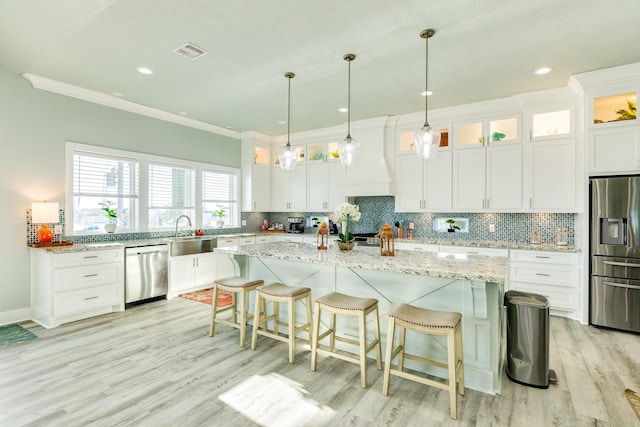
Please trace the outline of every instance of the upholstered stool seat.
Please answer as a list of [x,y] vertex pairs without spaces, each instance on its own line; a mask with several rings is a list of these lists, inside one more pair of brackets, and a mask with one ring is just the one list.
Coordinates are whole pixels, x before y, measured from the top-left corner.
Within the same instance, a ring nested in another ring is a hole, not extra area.
[[[317,362],[317,354],[322,354],[360,365],[361,375],[361,388],[367,388],[367,354],[371,349],[376,348],[376,363],[378,371],[382,369],[380,336],[378,313],[378,300],[373,298],[360,298],[334,292],[317,299],[315,303],[315,308],[313,328],[311,370],[316,372]],[[336,334],[336,314],[344,316],[358,317],[359,340],[353,340]],[[359,357],[352,357],[335,351],[335,341],[343,342],[358,346],[359,350]],[[367,344],[366,317],[369,313],[373,315],[374,331],[374,336],[371,342]],[[330,318],[330,324],[328,330],[320,334],[321,311],[329,312]],[[329,349],[320,348],[319,342],[329,335]]]
[[[252,350],[256,349],[258,335],[266,336],[289,344],[289,363],[294,363],[295,359],[295,344],[296,334],[301,331],[306,331],[311,342],[311,326],[312,322],[311,307],[311,289],[307,287],[292,287],[279,283],[275,283],[267,285],[261,286],[256,289],[256,294],[253,329],[251,346]],[[295,308],[296,302],[302,300],[306,300],[306,323],[295,327]],[[288,322],[284,322],[279,319],[279,303],[288,303]],[[273,314],[268,317],[266,309],[266,301],[273,301]],[[286,326],[288,329],[288,336],[281,336],[279,333],[279,326]],[[268,322],[273,321],[273,331],[268,331]]]
[[[464,376],[462,347],[461,314],[456,312],[449,312],[435,311],[417,307],[406,304],[402,304],[390,313],[389,317],[383,386],[383,394],[388,396],[390,375],[394,375],[448,391],[450,399],[450,414],[453,419],[457,419],[456,379],[458,386],[458,393],[464,396]],[[431,335],[447,336],[447,363],[440,362],[405,352],[405,338],[407,329]],[[448,382],[434,380],[404,371],[404,362],[405,358],[448,370]],[[399,345],[394,350],[395,332],[396,325],[400,328],[399,333]],[[398,355],[398,362],[396,370],[392,368],[392,360]]]
[[[254,290],[265,283],[259,279],[247,279],[240,277],[234,276],[227,278],[216,280],[213,287],[212,310],[210,329],[210,336],[214,336],[215,328],[216,323],[222,324],[236,328],[240,330],[240,345],[244,347],[246,339],[246,328],[249,320],[253,319],[253,315],[249,313],[247,305],[247,297],[249,292]],[[232,294],[232,304],[226,307],[218,308],[217,305],[218,295],[221,290]],[[222,319],[218,318],[218,314],[231,309],[232,313],[231,320]],[[238,294],[240,297],[240,303],[238,308]],[[240,313],[240,322],[236,317]]]

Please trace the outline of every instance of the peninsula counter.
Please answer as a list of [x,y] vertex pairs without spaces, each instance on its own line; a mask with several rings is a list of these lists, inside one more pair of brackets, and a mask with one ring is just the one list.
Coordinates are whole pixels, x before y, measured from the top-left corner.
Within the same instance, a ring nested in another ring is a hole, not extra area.
[[[404,303],[435,310],[456,311],[462,314],[465,386],[475,390],[493,394],[499,392],[503,365],[502,347],[503,327],[503,292],[508,273],[508,259],[500,257],[460,254],[432,253],[397,250],[395,257],[381,257],[378,248],[356,246],[353,251],[344,252],[333,246],[321,252],[312,244],[280,242],[214,249],[219,253],[226,253],[233,259],[237,274],[249,278],[261,278],[267,283],[279,282],[292,286],[306,286],[312,288],[312,300],[334,291],[360,297],[378,298],[383,351],[386,344],[387,316],[397,305]],[[441,339],[407,331],[407,347],[410,351],[438,360],[446,360],[446,342]],[[341,333],[354,338],[358,337],[357,323],[338,318],[337,330]],[[405,362],[405,366],[446,378],[446,370]],[[372,331],[372,325],[367,325],[368,331]]]

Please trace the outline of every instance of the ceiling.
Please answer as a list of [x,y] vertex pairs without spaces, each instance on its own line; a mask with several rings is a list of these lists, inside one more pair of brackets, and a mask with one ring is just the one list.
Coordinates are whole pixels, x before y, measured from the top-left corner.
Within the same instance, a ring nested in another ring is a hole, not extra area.
[[[342,59],[347,52],[358,56],[351,64],[352,91],[351,120],[424,111],[425,43],[418,34],[428,27],[437,31],[429,41],[429,86],[435,95],[429,97],[429,108],[445,107],[544,89],[566,86],[570,75],[640,61],[640,1],[634,0],[401,0],[267,0],[152,0],[0,0],[0,63],[17,74],[32,74],[111,96],[115,92],[122,94],[122,99],[217,126],[239,132],[251,130],[273,136],[287,133],[287,80],[283,73],[291,71],[297,75],[291,82],[292,133],[343,124],[348,117],[337,110],[347,104],[347,62]],[[199,59],[188,60],[173,51],[188,42],[209,51]],[[533,71],[542,66],[552,67],[551,73],[539,77]],[[135,70],[142,65],[155,71],[148,77]]]

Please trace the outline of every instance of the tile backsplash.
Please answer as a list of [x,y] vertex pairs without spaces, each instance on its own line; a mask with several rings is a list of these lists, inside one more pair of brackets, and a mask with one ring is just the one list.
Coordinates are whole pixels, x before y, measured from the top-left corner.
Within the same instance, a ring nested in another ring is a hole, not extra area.
[[[531,234],[535,230],[540,231],[541,243],[554,243],[554,229],[559,228],[568,228],[568,244],[575,243],[574,214],[568,213],[401,213],[395,213],[395,198],[391,196],[373,196],[371,197],[356,197],[351,201],[358,205],[362,214],[360,221],[352,223],[351,231],[355,233],[379,232],[383,224],[388,223],[393,224],[397,221],[403,221],[405,230],[410,222],[415,224],[414,234],[415,238],[428,238],[464,240],[477,240],[523,242],[529,242]],[[241,218],[247,225],[240,228],[204,229],[205,234],[227,234],[259,231],[264,219],[270,223],[279,222],[287,225],[287,216],[303,216],[307,217],[326,216],[327,212],[298,212],[294,213],[280,212],[261,213],[257,212],[243,212]],[[64,236],[64,210],[60,209],[59,223],[63,225],[62,240],[80,243],[100,242],[171,237],[174,231],[136,233],[119,233],[109,234],[103,233],[79,236]],[[433,231],[434,218],[451,218],[467,218],[469,222],[469,233],[445,233]],[[27,244],[37,243],[40,225],[31,223],[31,209],[26,210],[26,224]],[[491,224],[495,225],[495,232],[489,232]],[[56,241],[61,236],[55,236]]]

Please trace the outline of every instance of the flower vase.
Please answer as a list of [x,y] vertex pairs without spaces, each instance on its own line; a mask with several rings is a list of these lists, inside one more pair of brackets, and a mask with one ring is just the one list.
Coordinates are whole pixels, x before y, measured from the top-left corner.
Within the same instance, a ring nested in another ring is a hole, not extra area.
[[355,243],[353,242],[347,242],[337,241],[337,244],[340,250],[343,251],[351,251],[354,247]]

